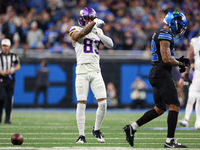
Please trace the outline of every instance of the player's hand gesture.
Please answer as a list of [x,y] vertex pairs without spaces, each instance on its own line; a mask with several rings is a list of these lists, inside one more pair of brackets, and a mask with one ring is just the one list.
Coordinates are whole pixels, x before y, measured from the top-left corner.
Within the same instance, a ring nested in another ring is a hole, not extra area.
[[96,34],[96,35],[103,34],[103,33],[102,29],[99,28],[95,25],[93,28],[92,32]]
[[100,19],[96,18],[93,20],[95,22],[97,26],[101,25],[105,25],[104,21]]
[[181,58],[177,58],[175,59],[183,63],[185,66],[189,67],[190,65],[190,60],[188,58],[184,58],[184,56],[179,57]]

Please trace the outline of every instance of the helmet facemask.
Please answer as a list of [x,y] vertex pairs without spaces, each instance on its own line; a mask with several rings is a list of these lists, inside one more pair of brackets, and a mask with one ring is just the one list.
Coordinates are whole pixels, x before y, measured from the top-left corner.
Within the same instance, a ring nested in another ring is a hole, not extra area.
[[186,31],[187,27],[183,27],[182,24],[184,24],[182,20],[182,17],[181,16],[177,16],[179,17],[174,17],[176,18],[172,19],[171,26],[170,26],[172,34],[177,38],[179,38],[184,35],[185,31]]

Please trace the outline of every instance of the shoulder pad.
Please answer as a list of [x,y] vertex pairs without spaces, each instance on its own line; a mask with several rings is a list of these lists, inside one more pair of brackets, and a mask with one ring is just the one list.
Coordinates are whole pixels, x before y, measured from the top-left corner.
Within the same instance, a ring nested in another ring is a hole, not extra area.
[[166,33],[170,34],[170,31],[166,29],[161,29],[160,32]]
[[80,31],[84,28],[78,26],[74,26],[70,28],[69,32],[69,36],[71,36],[72,33],[76,31]]
[[190,44],[191,45],[192,45],[197,42],[199,41],[199,37],[195,37],[191,39]]
[[163,29],[161,29],[159,35],[158,34],[158,39],[161,40],[162,39],[163,40],[167,40],[172,41],[173,37],[172,39],[172,35],[169,30]]

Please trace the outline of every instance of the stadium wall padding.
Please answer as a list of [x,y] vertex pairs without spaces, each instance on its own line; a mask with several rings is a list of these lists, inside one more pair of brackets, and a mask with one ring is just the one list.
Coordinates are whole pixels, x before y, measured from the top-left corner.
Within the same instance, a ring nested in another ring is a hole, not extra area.
[[[147,86],[147,91],[146,89],[147,97],[147,105],[153,105],[153,101],[152,88],[148,80],[148,76],[151,66],[150,61],[146,60],[135,60],[129,59],[121,60],[114,60],[102,59],[100,64],[103,77],[106,85],[110,82],[114,83],[117,92],[118,104],[118,108],[126,107],[131,105],[132,101],[130,97],[131,85],[135,79],[139,76],[146,82]],[[76,59],[46,59],[48,63],[47,66],[49,70],[49,80],[50,84],[48,92],[48,107],[69,108],[76,108],[75,81],[75,77]],[[40,67],[41,59],[21,58],[21,69],[16,72],[16,80],[14,96],[14,107],[33,107],[34,99],[34,92],[36,72]],[[92,107],[96,106],[96,101],[90,89],[88,97],[87,107]],[[43,94],[41,93],[38,98],[38,102],[41,106],[43,103]]]

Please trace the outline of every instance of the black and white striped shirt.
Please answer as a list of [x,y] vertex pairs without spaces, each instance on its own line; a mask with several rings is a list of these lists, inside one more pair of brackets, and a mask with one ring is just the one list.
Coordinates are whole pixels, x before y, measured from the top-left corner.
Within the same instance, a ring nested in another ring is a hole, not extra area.
[[1,51],[0,56],[0,71],[7,71],[11,69],[13,66],[14,68],[16,64],[20,63],[18,56],[14,53],[13,52],[9,52],[9,53],[8,55],[4,55]]

